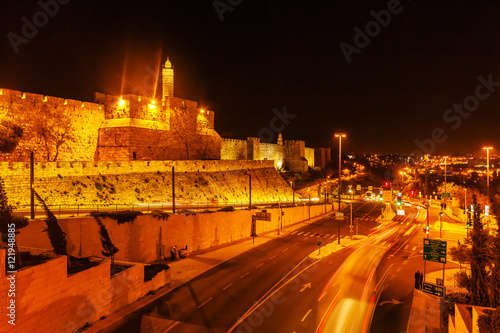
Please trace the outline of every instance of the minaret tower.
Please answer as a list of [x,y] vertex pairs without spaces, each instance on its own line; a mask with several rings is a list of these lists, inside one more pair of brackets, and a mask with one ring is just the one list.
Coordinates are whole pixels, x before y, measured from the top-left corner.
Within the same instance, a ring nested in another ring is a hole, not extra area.
[[162,69],[162,80],[163,92],[162,99],[164,100],[168,97],[173,97],[174,95],[174,69],[168,57]]

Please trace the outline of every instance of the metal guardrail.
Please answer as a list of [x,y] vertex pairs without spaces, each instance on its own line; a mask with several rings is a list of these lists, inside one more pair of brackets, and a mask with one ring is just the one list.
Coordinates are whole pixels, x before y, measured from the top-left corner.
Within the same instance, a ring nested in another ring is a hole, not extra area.
[[[47,205],[54,215],[59,217],[63,216],[84,216],[93,211],[101,212],[103,211],[112,212],[127,211],[127,210],[144,212],[148,214],[155,210],[159,210],[163,212],[173,212],[173,207],[172,203],[131,203],[129,204],[101,204]],[[195,212],[199,212],[208,210],[215,211],[228,207],[232,207],[236,210],[241,210],[248,209],[249,202],[188,202],[176,201],[175,206],[176,212],[188,211]],[[275,206],[287,207],[293,204],[292,200],[288,201],[279,201],[275,202],[263,201],[252,202],[252,206],[256,206],[259,208],[269,208]],[[19,215],[30,217],[31,205],[20,205],[15,208],[14,212]],[[43,216],[45,213],[41,205],[35,205],[35,216]],[[309,200],[296,200],[294,205],[309,205]],[[311,205],[324,205],[326,202],[311,201]],[[330,204],[333,202],[328,202],[325,204]]]

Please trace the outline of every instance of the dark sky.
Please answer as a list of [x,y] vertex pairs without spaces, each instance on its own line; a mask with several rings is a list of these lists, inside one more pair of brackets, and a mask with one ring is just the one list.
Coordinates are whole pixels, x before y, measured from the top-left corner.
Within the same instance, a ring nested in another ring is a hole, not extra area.
[[[480,152],[482,144],[490,144],[500,149],[500,87],[490,87],[494,92],[479,88],[484,99],[473,105],[480,76],[500,82],[500,1],[402,0],[386,25],[373,33],[368,44],[351,55],[351,63],[347,62],[339,45],[343,42],[353,45],[357,27],[364,31],[367,24],[374,20],[371,11],[386,10],[394,1],[311,0],[297,1],[230,1],[237,6],[224,13],[222,22],[214,7],[214,1],[126,1],[62,0],[57,13],[45,24],[38,1],[9,1],[2,1],[0,15],[0,87],[76,99],[93,100],[94,91],[120,95],[125,72],[124,93],[150,89],[151,70],[169,56],[175,68],[175,91],[177,96],[198,101],[216,112],[216,130],[224,136],[239,138],[258,136],[261,129],[269,128],[274,108],[296,115],[283,130],[283,138],[305,140],[307,146],[337,146],[332,138],[335,131],[345,131],[349,137],[342,142],[344,151],[408,153],[419,148],[414,140],[429,140],[433,130],[440,127],[448,138],[436,145],[435,153],[451,153]],[[8,36],[10,32],[22,37],[23,17],[32,23],[34,16],[41,22],[38,31],[17,46],[17,54]],[[447,122],[443,119],[446,110],[466,100],[477,109],[466,118],[453,112]]]

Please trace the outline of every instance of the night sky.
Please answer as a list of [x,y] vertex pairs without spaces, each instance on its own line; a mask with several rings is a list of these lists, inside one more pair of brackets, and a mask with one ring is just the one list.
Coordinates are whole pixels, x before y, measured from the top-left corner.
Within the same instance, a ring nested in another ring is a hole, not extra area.
[[[244,139],[249,136],[258,136],[261,129],[269,128],[274,108],[297,116],[282,130],[284,138],[305,140],[308,147],[325,146],[338,147],[332,135],[339,130],[349,135],[343,142],[343,151],[359,153],[409,153],[419,148],[415,141],[431,138],[433,130],[440,127],[448,138],[437,144],[434,153],[481,153],[481,146],[488,144],[500,149],[500,87],[479,88],[482,98],[477,105],[473,105],[479,76],[500,83],[500,1],[422,1],[351,1],[345,0],[313,1],[270,1],[232,0],[232,11],[225,11],[221,20],[212,1],[127,1],[62,0],[57,13],[45,24],[38,1],[8,1],[1,3],[0,87],[61,97],[93,101],[95,91],[112,94],[143,91],[152,95],[152,71],[169,56],[175,68],[175,96],[198,101],[216,113],[216,129],[222,136]],[[389,23],[378,31],[372,30],[369,43],[351,54],[349,64],[340,47],[343,42],[355,47],[356,26],[364,32],[366,24],[375,20],[370,11],[387,10],[388,6],[393,9]],[[23,16],[32,23],[34,15],[42,22],[37,32],[14,47],[8,36],[12,33],[22,38]],[[462,104],[466,98],[475,110],[466,118],[450,111],[447,122],[442,117],[455,103]],[[214,3],[227,4],[229,0],[221,0]]]

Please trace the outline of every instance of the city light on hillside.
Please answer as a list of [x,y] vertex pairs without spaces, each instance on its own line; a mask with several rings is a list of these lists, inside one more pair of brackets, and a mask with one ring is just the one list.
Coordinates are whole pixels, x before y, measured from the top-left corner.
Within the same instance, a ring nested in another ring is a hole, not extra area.
[[119,102],[119,106],[121,106],[121,107],[125,105],[125,102],[122,97],[120,97]]

